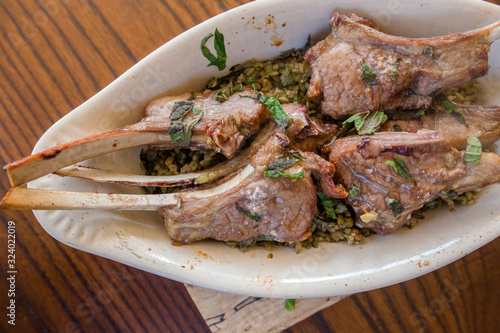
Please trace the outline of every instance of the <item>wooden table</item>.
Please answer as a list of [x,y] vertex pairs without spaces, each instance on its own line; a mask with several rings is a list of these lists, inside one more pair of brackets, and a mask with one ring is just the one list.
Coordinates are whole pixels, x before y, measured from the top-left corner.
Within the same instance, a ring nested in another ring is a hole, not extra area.
[[[37,140],[53,123],[99,91],[126,70],[165,42],[202,21],[244,3],[249,0],[204,0],[190,1],[168,0],[42,0],[0,0],[0,161],[2,165],[29,154]],[[51,238],[41,227],[30,212],[2,211],[0,235],[0,300],[0,331],[37,332],[156,332],[210,332],[186,290],[184,285],[70,248]],[[288,332],[419,332],[493,332],[500,327],[500,238],[475,252],[443,268],[414,280],[378,290],[353,295],[291,327]],[[16,327],[7,324],[8,289],[7,240],[8,221],[14,221],[16,226]],[[0,176],[2,195],[11,187],[4,172]]]

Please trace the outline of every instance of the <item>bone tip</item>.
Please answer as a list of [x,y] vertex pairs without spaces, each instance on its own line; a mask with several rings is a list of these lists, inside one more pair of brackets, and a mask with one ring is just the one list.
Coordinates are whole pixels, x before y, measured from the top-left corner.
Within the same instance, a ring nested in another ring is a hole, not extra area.
[[11,188],[2,199],[0,202],[0,210],[6,210],[13,209],[13,207],[10,202],[11,201],[10,199],[12,192],[14,189],[15,188]]
[[488,37],[489,42],[492,43],[497,40],[500,39],[500,21],[496,22],[497,23],[492,24],[491,29],[489,32]]

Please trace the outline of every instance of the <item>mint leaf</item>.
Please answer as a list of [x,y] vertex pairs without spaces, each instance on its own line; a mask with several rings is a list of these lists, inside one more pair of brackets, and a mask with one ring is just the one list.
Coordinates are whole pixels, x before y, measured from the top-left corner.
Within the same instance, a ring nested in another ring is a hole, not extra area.
[[361,61],[360,62],[362,69],[361,77],[365,82],[366,84],[370,85],[374,85],[378,83],[377,76],[366,64]]
[[440,102],[445,109],[446,112],[452,115],[452,117],[456,120],[462,125],[468,128],[469,127],[466,121],[464,111],[462,110],[457,109],[453,103],[442,93],[438,93],[435,98]]
[[325,210],[326,214],[326,216],[332,219],[337,219],[336,213],[335,213],[333,205],[333,200],[328,196],[320,192],[317,193],[317,194],[321,202],[321,203]]
[[295,174],[283,173],[283,171],[291,167],[301,159],[305,158],[297,152],[292,152],[284,155],[276,159],[264,169],[264,173],[266,177],[275,178],[282,176],[292,178],[302,178],[305,173],[301,172]]
[[402,213],[404,212],[404,208],[400,202],[394,199],[390,198],[387,201],[389,207],[393,213],[393,216],[396,217]]
[[395,162],[391,160],[388,160],[384,163],[392,167],[397,174],[405,178],[414,182],[415,186],[417,185],[411,174],[409,172],[402,158],[398,157],[395,158],[396,162]]
[[471,164],[477,163],[480,161],[482,152],[482,147],[481,143],[477,137],[475,136],[468,136],[466,150],[464,155],[464,159],[466,163]]
[[354,126],[359,135],[370,135],[375,133],[380,127],[383,123],[387,121],[388,118],[383,111],[376,111],[371,113],[367,112],[362,112],[352,116],[343,122],[341,130],[338,136],[342,136]]
[[[210,62],[207,66],[217,66],[218,69],[221,70],[225,69],[227,57],[226,54],[224,42],[224,36],[219,32],[216,27],[214,35],[211,33],[202,39],[201,44],[201,49],[202,53]],[[207,41],[214,36],[214,48],[216,52],[217,56],[211,53],[211,52],[206,45]]]
[[296,300],[294,299],[287,299],[285,303],[285,308],[286,310],[291,312],[292,311],[295,309]]

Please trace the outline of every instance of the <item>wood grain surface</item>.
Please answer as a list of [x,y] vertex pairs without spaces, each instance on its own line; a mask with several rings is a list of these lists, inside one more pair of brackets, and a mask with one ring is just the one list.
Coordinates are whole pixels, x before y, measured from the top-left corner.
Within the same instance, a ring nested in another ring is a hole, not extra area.
[[[2,165],[29,154],[40,136],[57,120],[88,99],[145,56],[180,33],[213,16],[250,1],[244,0],[41,0],[0,0],[0,161]],[[210,332],[184,285],[70,248],[49,237],[30,212],[0,211],[0,332]],[[353,295],[288,328],[289,332],[497,332],[500,327],[500,238],[465,257],[434,272],[413,280],[386,288]],[[9,289],[7,255],[7,231],[9,220],[16,223],[16,282],[15,286],[16,326],[8,325]],[[1,196],[10,188],[6,173],[0,172]]]

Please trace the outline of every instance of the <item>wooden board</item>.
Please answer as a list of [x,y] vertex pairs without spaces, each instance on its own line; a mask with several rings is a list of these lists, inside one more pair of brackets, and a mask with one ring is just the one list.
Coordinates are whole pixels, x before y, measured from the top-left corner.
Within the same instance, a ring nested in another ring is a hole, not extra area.
[[243,296],[231,294],[194,286],[186,285],[188,291],[211,332],[216,333],[235,332],[279,332],[297,323],[323,309],[338,302],[348,296],[341,296],[324,298],[306,299],[298,299],[295,304],[295,308],[291,311],[285,310],[285,304],[286,300]]

